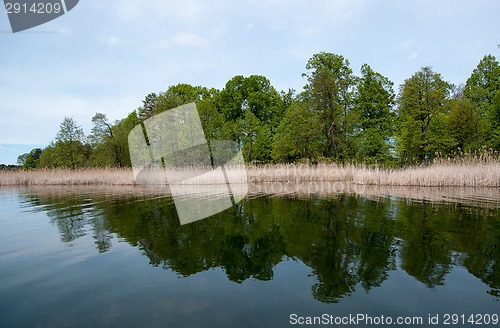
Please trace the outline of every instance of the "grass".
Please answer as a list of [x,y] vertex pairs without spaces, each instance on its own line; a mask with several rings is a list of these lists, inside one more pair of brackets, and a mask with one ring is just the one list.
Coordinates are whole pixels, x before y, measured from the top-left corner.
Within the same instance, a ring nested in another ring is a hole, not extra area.
[[[304,165],[286,164],[255,166],[246,167],[247,181],[252,184],[281,182],[282,183],[323,182],[343,181],[358,185],[437,187],[500,187],[500,159],[491,158],[441,159],[428,166],[417,166],[399,169],[390,169],[372,168],[360,165],[340,165],[332,164]],[[0,186],[9,186],[22,185],[26,186],[39,185],[133,185],[137,184],[131,169],[103,168],[86,168],[77,170],[63,169],[14,170],[0,170]],[[206,185],[223,183],[214,175],[208,175],[191,179],[189,183]],[[242,176],[243,168],[239,168],[231,171],[237,176]],[[158,184],[158,180],[153,177],[148,184]],[[245,182],[241,177],[237,182]]]

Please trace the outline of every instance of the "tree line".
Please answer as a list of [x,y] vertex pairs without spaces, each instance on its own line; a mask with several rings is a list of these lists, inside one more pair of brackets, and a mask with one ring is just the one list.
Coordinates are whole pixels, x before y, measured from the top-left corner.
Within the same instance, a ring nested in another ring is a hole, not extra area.
[[307,82],[302,92],[276,90],[268,79],[262,75],[236,76],[227,82],[222,90],[186,84],[171,85],[165,92],[147,94],[140,107],[121,120],[110,122],[104,113],[97,113],[92,117],[93,128],[87,137],[73,118],[65,117],[53,142],[43,149],[37,148],[18,157],[18,164],[25,168],[52,167],[131,167],[128,146],[128,134],[136,125],[157,114],[187,103],[195,101],[207,140],[223,139],[236,141],[241,145],[246,163],[271,163],[314,162],[360,163],[390,166],[412,165],[432,161],[435,157],[455,156],[461,153],[499,152],[500,145],[500,64],[492,54],[484,56],[464,84],[455,87],[429,66],[422,68],[403,82],[396,95],[393,82],[366,64],[362,65],[359,76],[354,73],[348,60],[341,55],[321,51],[313,56],[306,63],[304,76]]

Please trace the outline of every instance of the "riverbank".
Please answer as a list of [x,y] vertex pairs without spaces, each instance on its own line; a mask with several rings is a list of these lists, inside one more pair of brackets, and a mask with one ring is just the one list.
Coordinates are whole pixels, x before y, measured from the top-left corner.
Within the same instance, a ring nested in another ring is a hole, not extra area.
[[[364,166],[327,164],[311,165],[274,165],[252,166],[245,168],[248,183],[291,182],[295,183],[317,181],[315,182],[344,181],[359,185],[401,186],[438,187],[500,187],[500,161],[491,160],[487,162],[456,161],[452,162],[441,162],[427,166],[420,166],[397,169],[390,169],[372,168]],[[31,185],[137,185],[132,169],[104,168],[86,168],[73,170],[67,169],[9,170],[0,170],[0,186]],[[195,179],[193,183],[209,185],[220,183],[210,178],[202,179]],[[238,168],[238,176],[242,176],[243,168]],[[158,185],[158,180],[153,182]],[[242,178],[240,182],[245,182]]]

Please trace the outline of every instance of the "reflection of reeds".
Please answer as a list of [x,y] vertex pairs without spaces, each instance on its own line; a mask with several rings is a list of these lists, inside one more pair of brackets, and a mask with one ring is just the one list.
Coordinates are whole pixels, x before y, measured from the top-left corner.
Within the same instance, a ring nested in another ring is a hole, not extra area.
[[500,209],[500,188],[478,187],[474,188],[464,187],[432,187],[398,186],[363,185],[340,181],[325,181],[321,182],[311,181],[309,182],[289,182],[285,183],[281,182],[255,183],[250,184],[248,197],[271,196],[291,196],[301,198],[307,198],[313,195],[320,197],[333,197],[345,194],[359,195],[367,198],[371,198],[375,199],[389,197],[395,197],[419,201],[423,200],[435,202],[457,203],[474,206]]
[[[233,183],[243,183],[247,181],[251,183],[289,182],[296,183],[312,181],[318,182],[333,181],[344,181],[362,185],[412,186],[429,187],[500,187],[500,161],[493,159],[486,161],[475,160],[463,161],[449,161],[443,160],[429,166],[421,166],[398,169],[391,169],[369,168],[364,166],[327,164],[311,165],[271,165],[230,168],[226,169]],[[0,171],[0,185],[133,185],[138,183],[134,177],[131,169],[108,169],[81,169],[77,170],[61,169],[45,169],[29,171]],[[218,175],[212,174],[199,175],[195,174],[187,174],[192,178],[180,183],[187,184],[209,185],[225,183]],[[144,184],[166,184],[163,178],[161,182],[153,175],[150,179],[141,179]]]
[[[430,201],[440,203],[452,203],[491,209],[500,209],[500,188],[478,187],[474,188],[462,187],[430,187],[362,185],[339,181],[325,181],[321,182],[312,181],[308,182],[283,182],[249,183],[247,198],[266,196],[308,198],[312,196],[322,198],[336,198],[346,194],[355,195],[376,200],[381,198],[392,197],[407,199],[413,201]],[[90,185],[72,186],[66,185],[46,187],[37,185],[33,185],[15,189],[19,192],[29,194],[73,197],[100,196],[112,198],[125,198],[132,197],[136,199],[168,198],[172,196],[168,186],[151,185],[147,186],[119,185],[112,186],[106,185]],[[213,186],[205,185],[181,185],[181,197],[213,198],[218,196]],[[10,187],[4,187],[6,191]]]

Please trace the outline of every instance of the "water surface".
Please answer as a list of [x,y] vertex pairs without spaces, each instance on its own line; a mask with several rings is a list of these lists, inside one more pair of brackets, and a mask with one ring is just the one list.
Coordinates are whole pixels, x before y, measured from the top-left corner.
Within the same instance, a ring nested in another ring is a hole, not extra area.
[[376,316],[420,316],[426,320],[430,314],[500,314],[500,212],[494,200],[487,206],[473,206],[466,202],[413,201],[406,198],[342,194],[321,194],[273,196],[254,195],[228,210],[209,218],[186,225],[180,225],[172,199],[162,191],[136,187],[92,188],[47,187],[43,188],[0,188],[0,327],[104,326],[221,327],[289,326],[291,314],[306,316],[365,314]]

